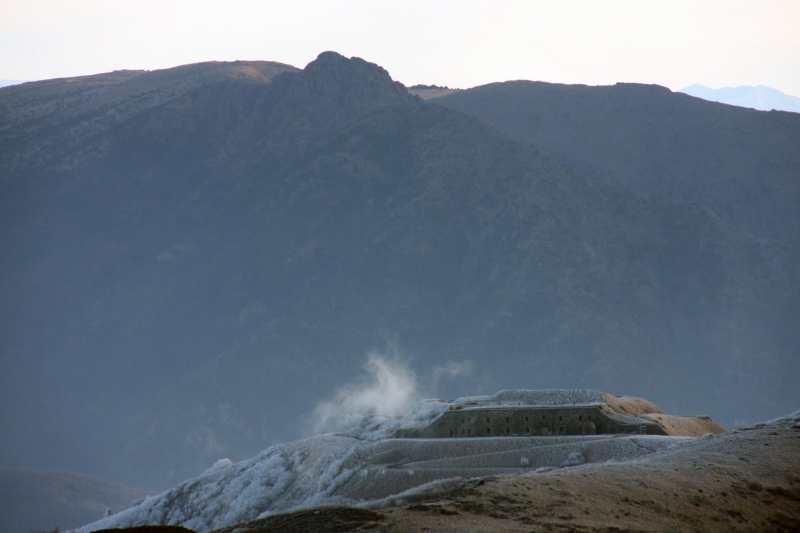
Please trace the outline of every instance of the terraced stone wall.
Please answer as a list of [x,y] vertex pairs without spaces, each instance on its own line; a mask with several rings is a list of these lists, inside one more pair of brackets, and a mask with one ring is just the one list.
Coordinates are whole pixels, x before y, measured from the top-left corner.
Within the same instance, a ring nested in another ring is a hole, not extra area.
[[627,424],[620,415],[612,418],[605,413],[605,406],[599,404],[583,406],[532,407],[466,408],[450,410],[423,429],[398,432],[397,437],[406,438],[466,438],[470,437],[582,435],[626,433],[634,433],[664,435],[663,430],[656,424],[634,420]]

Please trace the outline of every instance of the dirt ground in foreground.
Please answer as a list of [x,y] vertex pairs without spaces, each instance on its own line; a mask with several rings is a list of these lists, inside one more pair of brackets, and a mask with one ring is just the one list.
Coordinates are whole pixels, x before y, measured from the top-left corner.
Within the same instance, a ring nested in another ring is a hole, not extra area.
[[685,446],[679,446],[637,461],[621,463],[590,464],[570,468],[466,481],[454,491],[434,499],[376,511],[338,507],[321,508],[280,515],[226,529],[230,533],[252,533],[284,531],[341,533],[347,531],[368,531],[392,533],[418,532],[688,532],[701,531],[800,532],[800,420],[799,416],[723,435],[705,437]]

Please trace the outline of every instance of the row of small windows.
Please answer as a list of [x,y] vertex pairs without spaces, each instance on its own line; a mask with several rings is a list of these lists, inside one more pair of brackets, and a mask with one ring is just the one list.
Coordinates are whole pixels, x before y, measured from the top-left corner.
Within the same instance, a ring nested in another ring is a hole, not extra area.
[[[472,428],[461,429],[460,435],[472,435]],[[511,435],[511,428],[505,428],[505,434]],[[486,434],[492,434],[492,428],[486,428]],[[526,426],[525,430],[525,434],[530,434],[530,428]],[[563,428],[560,429],[563,431]]]
[[[460,434],[463,435],[472,435],[472,428],[468,428],[464,429],[461,429]],[[561,435],[566,434],[565,429],[562,425],[558,430],[556,434]],[[505,435],[512,435],[511,428],[505,428]],[[526,427],[523,433],[527,435],[531,434],[530,427]],[[486,434],[491,436],[492,432],[492,428],[486,428]],[[545,427],[542,432],[542,434],[549,434],[549,430]],[[451,437],[453,435],[451,430]]]
[[[462,424],[472,424],[473,420],[470,416],[466,418],[462,418],[461,421]],[[581,422],[585,421],[583,415],[578,415],[578,421]],[[527,423],[531,422],[530,421],[530,417],[526,415],[523,420]],[[487,425],[492,423],[492,419],[487,416],[486,421]],[[505,421],[507,424],[511,423],[510,417],[505,417]],[[586,418],[587,421],[591,421],[592,419],[591,415],[587,415]],[[545,421],[547,420],[547,416],[542,414],[542,420]],[[559,422],[563,422],[563,415],[558,417]]]
[[[567,433],[564,428],[564,426],[559,426],[558,430],[554,435],[566,435]],[[542,426],[541,431],[541,435],[550,435],[550,429],[546,426]],[[461,429],[461,435],[472,435],[472,428]],[[531,435],[531,428],[526,426],[524,435]],[[505,435],[512,435],[511,428],[506,428]],[[492,428],[486,428],[486,434],[491,436],[492,432]],[[639,430],[640,433],[644,433],[646,431],[643,425]],[[452,429],[449,436],[454,437]]]

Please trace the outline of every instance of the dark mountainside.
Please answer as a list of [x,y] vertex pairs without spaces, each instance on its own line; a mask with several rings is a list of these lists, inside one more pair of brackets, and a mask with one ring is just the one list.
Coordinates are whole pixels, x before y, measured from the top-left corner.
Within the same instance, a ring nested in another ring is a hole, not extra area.
[[274,443],[305,435],[314,405],[360,373],[367,351],[397,345],[421,376],[447,361],[473,360],[474,376],[439,384],[438,396],[490,393],[502,388],[588,387],[647,398],[673,414],[705,412],[726,425],[778,416],[799,405],[800,255],[795,247],[753,237],[702,207],[630,192],[577,171],[465,114],[418,100],[377,65],[327,52],[301,71],[273,63],[202,64],[148,73],[127,72],[13,87],[0,91],[0,116],[2,352],[0,382],[0,464],[74,469],[141,486],[163,488],[201,472],[222,456],[240,460]]
[[800,246],[800,114],[776,111],[764,112],[709,102],[657,86],[628,83],[596,87],[525,81],[516,81],[486,85],[434,99],[436,103],[477,116],[515,139],[533,144],[564,162],[603,180],[637,191],[710,207],[717,215],[756,236],[774,238]]

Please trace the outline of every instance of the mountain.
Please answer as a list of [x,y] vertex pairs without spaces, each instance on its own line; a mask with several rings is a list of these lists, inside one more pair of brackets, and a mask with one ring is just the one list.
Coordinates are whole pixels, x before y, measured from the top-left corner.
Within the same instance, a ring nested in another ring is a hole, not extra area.
[[711,89],[701,85],[694,84],[678,91],[685,94],[710,101],[765,111],[776,110],[800,113],[800,98],[788,95],[776,90],[762,85],[754,86],[725,87],[718,89]]
[[22,468],[0,469],[0,516],[4,533],[29,533],[33,531],[51,531],[55,529],[73,528],[101,518],[108,512],[116,513],[129,508],[133,501],[144,498],[151,493],[96,477],[78,473],[61,471],[45,471]]
[[395,349],[431,388],[447,363],[472,361],[473,375],[439,380],[435,394],[446,397],[493,392],[501,388],[600,388],[612,393],[645,396],[672,414],[708,413],[724,425],[776,416],[797,406],[800,340],[800,252],[792,245],[751,235],[701,206],[634,192],[571,167],[467,114],[416,98],[377,65],[327,52],[301,70],[274,63],[211,63],[151,72],[118,72],[84,78],[33,83],[0,90],[0,287],[3,348],[0,363],[0,464],[67,468],[160,489],[197,474],[222,457],[242,459],[276,443],[309,434],[315,406],[358,377],[368,351]]
[[536,146],[562,161],[607,182],[638,192],[709,207],[720,217],[754,235],[800,244],[800,136],[800,114],[781,112],[765,113],[708,102],[653,85],[623,84],[596,87],[523,81],[485,85],[431,100],[440,105],[466,112],[480,118],[513,138]]

